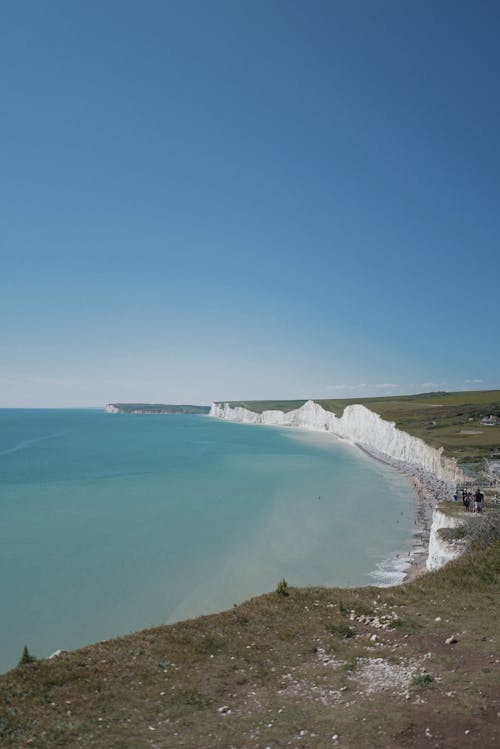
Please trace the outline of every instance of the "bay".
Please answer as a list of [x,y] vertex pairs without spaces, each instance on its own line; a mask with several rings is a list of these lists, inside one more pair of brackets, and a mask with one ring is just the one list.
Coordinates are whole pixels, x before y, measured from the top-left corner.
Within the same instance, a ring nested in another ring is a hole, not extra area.
[[2,409],[0,417],[0,671],[14,667],[25,643],[38,658],[146,627],[223,609],[252,596],[274,589],[283,576],[290,585],[360,585],[397,581],[401,575],[399,561],[409,549],[415,513],[412,491],[406,480],[392,469],[367,457],[361,451],[332,437],[289,430],[223,422],[199,415],[110,415],[98,410],[30,410]]

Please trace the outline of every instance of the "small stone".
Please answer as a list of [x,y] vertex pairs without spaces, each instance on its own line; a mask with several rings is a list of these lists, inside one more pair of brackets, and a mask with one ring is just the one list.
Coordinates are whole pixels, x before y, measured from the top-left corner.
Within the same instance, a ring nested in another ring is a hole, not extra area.
[[449,645],[452,644],[456,644],[458,641],[458,639],[453,635],[452,635],[445,640],[445,644]]
[[435,620],[436,622],[440,622],[442,620],[440,616],[436,616],[438,617],[435,617]]
[[464,732],[466,735],[470,733],[470,729],[466,729]]
[[370,641],[376,642],[375,641],[377,640],[377,636],[376,634],[372,634],[370,637]]
[[222,714],[229,714],[231,711],[229,707],[227,706],[223,706],[218,708],[218,712]]

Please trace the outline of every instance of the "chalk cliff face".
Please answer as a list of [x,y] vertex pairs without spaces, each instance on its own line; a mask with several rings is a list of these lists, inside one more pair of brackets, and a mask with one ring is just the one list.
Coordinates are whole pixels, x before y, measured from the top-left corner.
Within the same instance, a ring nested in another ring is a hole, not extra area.
[[384,420],[377,414],[362,405],[351,405],[346,407],[342,416],[338,418],[331,412],[325,410],[321,405],[309,400],[302,407],[286,413],[272,410],[256,413],[241,407],[232,408],[229,404],[212,404],[210,412],[211,416],[237,422],[294,427],[316,431],[329,431],[342,438],[353,442],[369,450],[389,458],[402,461],[431,473],[441,480],[455,483],[464,479],[463,473],[454,460],[442,456],[442,449],[432,448],[423,441],[396,428],[394,423]]
[[443,528],[456,528],[463,524],[459,518],[451,517],[438,509],[434,509],[433,518],[430,532],[429,541],[428,557],[426,563],[427,570],[430,571],[438,569],[448,562],[458,557],[463,551],[463,545],[459,542],[451,542],[447,541],[441,537],[438,531]]

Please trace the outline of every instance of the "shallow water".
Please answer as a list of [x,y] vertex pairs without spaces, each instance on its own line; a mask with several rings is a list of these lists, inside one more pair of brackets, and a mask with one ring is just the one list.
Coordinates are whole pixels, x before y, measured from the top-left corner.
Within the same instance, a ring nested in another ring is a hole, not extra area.
[[414,508],[412,491],[406,480],[392,469],[369,458],[355,448],[326,435],[222,422],[202,416],[171,415],[167,416],[112,415],[90,410],[0,410],[0,671],[16,664],[25,643],[39,657],[139,629],[228,607],[251,596],[273,589],[283,576],[292,585],[358,585],[398,581],[410,543]]

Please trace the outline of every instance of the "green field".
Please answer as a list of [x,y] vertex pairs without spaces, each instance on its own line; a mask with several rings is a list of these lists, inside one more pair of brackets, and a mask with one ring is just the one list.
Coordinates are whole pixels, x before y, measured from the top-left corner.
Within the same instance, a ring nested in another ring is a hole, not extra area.
[[[500,390],[445,393],[440,392],[405,396],[340,399],[316,399],[322,407],[340,417],[347,405],[361,404],[374,411],[387,420],[395,423],[398,428],[414,436],[421,438],[433,447],[443,447],[445,456],[456,458],[459,463],[469,464],[481,462],[496,452],[500,453],[500,426],[484,426],[480,424],[481,418],[492,414],[500,417]],[[292,401],[240,401],[230,402],[231,407],[241,406],[258,413],[270,409],[277,409],[287,412],[303,405],[306,400]]]

